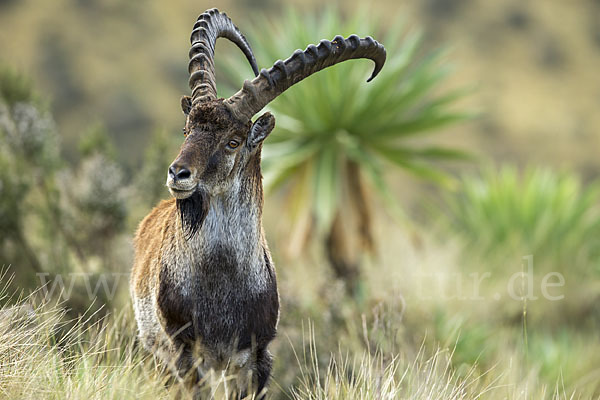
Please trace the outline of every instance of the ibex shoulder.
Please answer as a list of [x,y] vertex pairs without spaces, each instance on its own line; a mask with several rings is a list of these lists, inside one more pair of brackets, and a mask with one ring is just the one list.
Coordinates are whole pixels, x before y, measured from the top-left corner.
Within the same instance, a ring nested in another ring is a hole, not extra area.
[[133,295],[140,298],[148,296],[155,282],[154,278],[157,274],[159,261],[161,257],[161,249],[164,243],[165,236],[173,236],[175,231],[174,221],[177,211],[175,199],[169,199],[161,202],[143,219],[139,225],[134,238],[134,247],[135,253],[131,279]]

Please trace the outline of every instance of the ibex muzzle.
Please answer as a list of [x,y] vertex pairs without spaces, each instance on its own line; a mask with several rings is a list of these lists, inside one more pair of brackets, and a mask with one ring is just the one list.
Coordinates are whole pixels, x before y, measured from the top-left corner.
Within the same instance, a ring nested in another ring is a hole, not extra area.
[[[317,71],[349,59],[367,58],[376,62],[372,78],[381,70],[385,60],[385,49],[374,40],[353,35],[346,39],[336,36],[332,42],[326,40],[295,53],[285,61],[277,61],[273,67],[259,72],[252,50],[244,37],[227,16],[214,9],[201,14],[192,30],[189,68],[192,97],[184,96],[181,103],[186,119],[185,138],[178,156],[168,169],[167,185],[174,199],[160,203],[141,223],[135,236],[135,257],[131,281],[131,290],[140,338],[143,344],[169,365],[179,380],[196,386],[209,371],[226,369],[236,377],[235,391],[242,398],[250,387],[260,396],[268,381],[271,369],[271,356],[267,347],[275,336],[279,313],[279,300],[274,266],[262,228],[263,191],[260,164],[262,143],[274,128],[275,118],[267,112],[253,122],[252,117],[286,89]],[[245,81],[241,90],[228,99],[217,98],[213,58],[216,38],[225,37],[234,42],[245,54],[256,76],[253,81]]]

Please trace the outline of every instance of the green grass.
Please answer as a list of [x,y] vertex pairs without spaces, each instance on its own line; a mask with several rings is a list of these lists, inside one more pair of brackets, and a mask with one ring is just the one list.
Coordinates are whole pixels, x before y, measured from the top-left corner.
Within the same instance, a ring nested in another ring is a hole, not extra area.
[[584,280],[592,272],[600,272],[600,254],[598,250],[598,236],[600,225],[598,184],[584,185],[576,174],[565,172],[558,173],[542,168],[530,168],[522,172],[511,166],[505,166],[497,169],[489,168],[474,176],[466,176],[461,182],[457,191],[446,195],[446,205],[449,211],[447,221],[451,231],[463,239],[466,249],[467,258],[485,259],[488,265],[497,260],[502,265],[508,258],[518,262],[521,256],[533,255],[537,266],[547,270],[563,272],[576,270]]

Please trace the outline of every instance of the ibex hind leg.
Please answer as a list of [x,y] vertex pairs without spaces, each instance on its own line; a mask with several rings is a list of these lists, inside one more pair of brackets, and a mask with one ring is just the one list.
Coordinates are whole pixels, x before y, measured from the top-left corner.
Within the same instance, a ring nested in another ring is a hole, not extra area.
[[256,399],[265,399],[266,387],[268,383],[270,378],[272,367],[272,356],[270,352],[265,348],[257,351],[256,360],[256,372],[257,380]]
[[266,388],[270,375],[272,364],[272,355],[265,349],[257,350],[252,360],[250,360],[236,372],[236,378],[237,394],[232,398],[239,399],[265,399]]

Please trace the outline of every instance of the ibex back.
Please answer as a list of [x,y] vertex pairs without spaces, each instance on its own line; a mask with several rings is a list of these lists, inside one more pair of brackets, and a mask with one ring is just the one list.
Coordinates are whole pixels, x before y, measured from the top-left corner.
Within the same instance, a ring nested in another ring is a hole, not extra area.
[[[272,360],[267,348],[275,336],[279,313],[279,300],[274,266],[262,228],[263,191],[260,164],[262,143],[275,126],[274,116],[266,112],[253,123],[251,118],[268,103],[292,85],[321,69],[349,59],[370,58],[376,63],[371,79],[380,71],[385,60],[385,48],[369,37],[362,39],[352,34],[347,40],[337,35],[332,42],[324,40],[317,46],[311,45],[303,52],[298,50],[287,60],[278,62],[270,69],[259,72],[252,50],[244,37],[227,16],[214,9],[201,14],[192,30],[189,68],[192,97],[182,97],[182,109],[186,116],[185,139],[178,156],[168,169],[167,186],[174,199],[161,202],[141,223],[135,236],[135,255],[131,283],[131,292],[141,342],[167,364],[180,380],[195,386],[209,371],[227,371],[236,377],[236,391],[241,398],[251,389],[261,396],[269,378]],[[243,51],[257,77],[252,81],[246,81],[240,91],[228,99],[217,98],[213,58],[216,38],[229,38]]]

